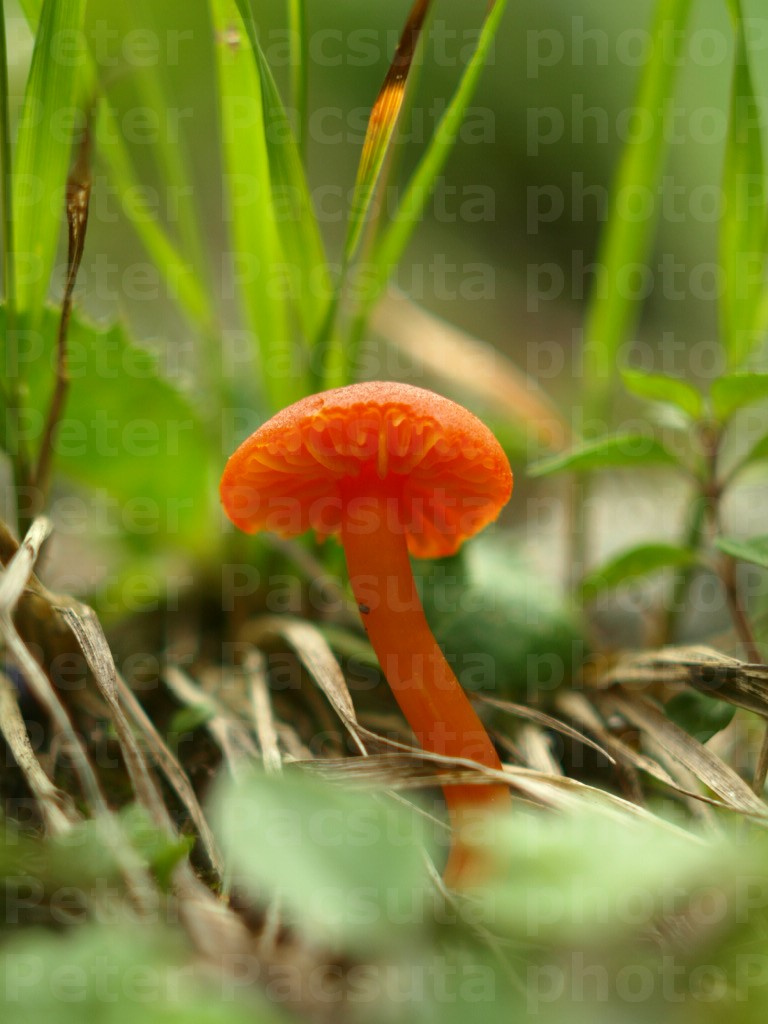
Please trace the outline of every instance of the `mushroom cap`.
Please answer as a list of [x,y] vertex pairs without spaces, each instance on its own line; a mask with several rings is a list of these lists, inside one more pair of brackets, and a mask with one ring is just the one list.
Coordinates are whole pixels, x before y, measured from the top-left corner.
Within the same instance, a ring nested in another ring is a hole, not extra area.
[[512,472],[502,448],[490,430],[467,409],[433,392],[397,382],[368,382],[326,391],[306,398],[281,411],[252,434],[228,460],[219,490],[226,514],[241,529],[252,534],[265,529],[290,538],[313,528],[321,537],[339,533],[344,515],[364,516],[366,496],[384,497],[392,504],[392,524],[405,532],[410,553],[420,557],[442,557],[455,553],[464,540],[495,520],[512,491]]

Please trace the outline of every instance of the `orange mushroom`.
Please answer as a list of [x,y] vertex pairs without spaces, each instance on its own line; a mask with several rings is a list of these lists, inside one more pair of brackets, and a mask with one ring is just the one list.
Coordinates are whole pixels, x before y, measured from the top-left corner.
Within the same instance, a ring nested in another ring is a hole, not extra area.
[[[250,436],[229,459],[220,485],[225,512],[240,529],[250,533],[266,530],[293,537],[313,528],[319,536],[340,535],[345,552],[350,581],[370,642],[402,711],[423,749],[443,755],[471,760],[500,771],[500,759],[482,723],[444,657],[428,625],[414,584],[409,555],[434,558],[455,554],[463,541],[496,519],[512,490],[512,473],[502,448],[487,427],[466,409],[430,391],[400,383],[372,382],[336,389],[305,398],[277,414]],[[472,856],[461,841],[461,828],[480,811],[508,807],[511,799],[506,785],[496,784],[445,786],[445,797],[457,835],[444,875],[448,884],[457,884],[470,875]]]

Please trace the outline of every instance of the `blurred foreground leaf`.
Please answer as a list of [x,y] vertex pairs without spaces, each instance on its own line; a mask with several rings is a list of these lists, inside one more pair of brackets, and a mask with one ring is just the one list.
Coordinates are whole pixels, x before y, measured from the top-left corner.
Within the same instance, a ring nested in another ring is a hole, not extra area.
[[259,1004],[252,989],[250,999],[242,995],[247,986],[222,976],[219,987],[201,982],[202,972],[195,971],[179,935],[172,935],[160,927],[149,928],[124,921],[118,926],[82,926],[61,936],[40,932],[27,934],[4,947],[4,970],[0,976],[0,991],[4,1024],[77,1024],[88,1020],[100,1024],[134,1024],[139,1019],[145,1024],[277,1024],[286,1017]]
[[719,420],[726,420],[738,410],[756,402],[768,399],[768,373],[761,373],[755,372],[730,374],[720,377],[713,382],[711,389],[711,397],[714,414]]
[[219,785],[209,805],[237,881],[263,900],[278,898],[296,923],[313,940],[337,945],[350,953],[371,952],[408,940],[407,926],[421,921],[431,893],[423,853],[426,828],[417,814],[395,804],[296,774],[273,776],[255,774],[244,782]]

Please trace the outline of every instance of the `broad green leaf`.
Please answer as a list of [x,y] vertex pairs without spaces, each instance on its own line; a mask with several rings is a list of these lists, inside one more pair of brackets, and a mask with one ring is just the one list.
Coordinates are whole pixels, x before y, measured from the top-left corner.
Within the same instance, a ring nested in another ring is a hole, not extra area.
[[415,0],[410,12],[393,59],[370,114],[354,189],[344,256],[347,263],[352,259],[357,249],[392,142],[403,105],[409,76],[431,0]]
[[542,699],[544,692],[551,693],[572,679],[575,661],[581,662],[586,643],[575,610],[564,600],[554,580],[533,569],[499,534],[484,534],[465,546],[457,556],[432,562],[415,562],[414,569],[430,625],[464,689],[506,699]]
[[718,549],[735,559],[756,565],[768,569],[768,535],[744,540],[734,538],[722,537],[716,539],[715,543]]
[[[200,551],[205,550],[212,507],[216,500],[207,439],[194,405],[161,372],[155,356],[131,343],[120,326],[100,329],[73,314],[68,339],[70,391],[55,442],[53,468],[57,472],[95,489],[108,503],[97,515],[96,504],[83,500],[80,514],[70,502],[74,528],[85,529],[90,514],[107,517],[103,526],[143,547],[172,542]],[[25,434],[32,445],[39,442],[52,388],[57,310],[47,308],[40,332],[24,332],[20,342],[20,356],[30,388]]]
[[664,705],[665,715],[701,743],[705,743],[730,723],[736,712],[736,707],[694,690],[686,689],[677,694]]
[[310,345],[320,332],[333,294],[324,249],[299,151],[290,122],[269,65],[259,42],[257,30],[249,0],[235,0],[247,35],[261,83],[264,130],[268,145],[274,200],[281,208],[278,224],[292,282],[292,295],[305,341]]
[[237,881],[264,898],[278,898],[303,932],[319,943],[337,945],[351,952],[381,950],[407,940],[432,899],[423,858],[424,824],[418,814],[368,793],[354,792],[294,772],[282,776],[254,775],[243,782],[220,785],[211,802],[211,812]]
[[453,147],[466,110],[471,100],[488,57],[506,5],[506,0],[494,0],[487,12],[474,50],[463,71],[460,81],[406,187],[401,203],[388,226],[381,233],[374,246],[357,294],[351,296],[357,308],[342,355],[342,372],[338,382],[351,375],[356,363],[359,346],[364,335],[371,309],[380,296],[422,217],[424,208]]
[[715,380],[711,387],[711,399],[713,412],[717,419],[724,421],[731,417],[735,412],[748,405],[759,401],[768,399],[768,373],[743,373],[729,374]]
[[225,168],[225,186],[231,219],[235,279],[241,282],[238,293],[245,323],[254,339],[261,383],[270,411],[275,412],[307,393],[302,374],[297,370],[285,301],[274,277],[276,269],[285,265],[276,222],[260,79],[250,51],[227,43],[227,32],[238,17],[235,0],[210,0],[214,29]]
[[665,568],[688,567],[696,562],[696,554],[689,549],[671,544],[657,543],[646,543],[631,548],[619,554],[588,574],[583,580],[581,586],[584,599],[590,599],[605,591],[616,587],[630,579],[645,576]]
[[698,390],[684,379],[664,375],[649,373],[636,369],[626,368],[620,371],[625,388],[636,396],[653,401],[672,404],[692,419],[699,419],[703,412],[703,399]]
[[565,471],[584,472],[612,467],[633,467],[638,465],[653,464],[680,465],[679,459],[661,443],[646,435],[623,434],[606,437],[586,443],[567,452],[540,460],[529,467],[529,475],[536,477],[543,476]]
[[639,218],[634,216],[623,199],[638,192],[656,192],[662,175],[669,142],[667,115],[671,109],[678,73],[684,62],[681,55],[686,36],[692,0],[657,0],[649,37],[648,57],[641,69],[637,93],[632,104],[637,126],[651,124],[651,131],[639,130],[636,137],[630,137],[623,149],[612,187],[606,226],[601,237],[595,264],[600,268],[589,300],[584,331],[584,351],[585,397],[593,414],[600,414],[612,391],[619,351],[638,312],[638,302],[629,289],[622,286],[622,279],[633,266],[644,264],[648,257],[656,227],[656,217]]
[[743,365],[759,339],[757,328],[766,266],[766,233],[768,208],[761,134],[761,114],[758,99],[755,94],[748,56],[747,28],[739,0],[735,0],[731,5],[735,20],[736,43],[734,59],[728,135],[726,141],[722,191],[724,203],[720,232],[720,262],[723,268],[723,292],[720,302],[720,328],[728,365],[733,368]]

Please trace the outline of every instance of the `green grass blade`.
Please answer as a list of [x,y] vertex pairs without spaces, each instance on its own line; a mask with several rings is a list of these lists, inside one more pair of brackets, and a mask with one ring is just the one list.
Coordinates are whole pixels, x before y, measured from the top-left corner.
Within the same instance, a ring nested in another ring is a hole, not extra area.
[[291,81],[291,100],[296,113],[296,120],[299,136],[298,144],[302,162],[306,164],[306,154],[308,139],[308,98],[309,40],[305,0],[288,0],[288,15],[290,39]]
[[60,40],[81,37],[86,0],[46,0],[42,8],[20,120],[14,166],[13,215],[15,232],[13,258],[16,262],[16,311],[27,329],[33,329],[39,321],[46,299],[64,211],[63,189],[67,176],[72,140],[67,134],[52,128],[63,110],[74,109],[78,101],[81,61],[58,59]]
[[[199,201],[190,185],[194,180],[187,136],[180,123],[173,131],[165,130],[156,132],[152,147],[152,157],[158,169],[158,176],[164,187],[175,196],[175,207],[172,228],[178,232],[178,242],[187,262],[193,264],[198,278],[205,280],[209,270],[198,214]],[[152,68],[136,67],[130,70],[125,83],[130,87],[130,104],[152,115],[158,124],[163,124],[178,105],[178,85],[167,62],[159,61]],[[158,39],[163,39],[168,30],[167,16],[160,12],[161,6],[147,0],[134,0],[129,4],[112,4],[110,10],[110,21],[121,38],[130,38],[140,25],[140,31],[150,33]]]
[[260,79],[250,53],[238,46],[228,45],[226,32],[237,12],[233,0],[212,0],[211,7],[215,32],[223,149],[236,275],[244,320],[256,341],[262,387],[271,412],[275,412],[304,394],[303,375],[295,372],[291,338],[285,303],[273,277],[273,268],[283,266],[284,258],[275,218],[267,141],[265,136]]
[[256,26],[248,0],[236,0],[260,79],[263,107],[264,129],[268,144],[270,167],[274,193],[287,208],[285,214],[279,221],[280,234],[292,281],[292,289],[298,318],[305,341],[312,346],[324,323],[332,292],[324,249],[299,151],[289,119],[270,68],[259,42]]
[[[187,258],[158,221],[146,216],[146,211],[141,204],[142,189],[137,177],[116,115],[106,99],[101,98],[98,103],[95,124],[95,140],[99,155],[106,165],[111,182],[117,189],[127,217],[147,252],[166,281],[170,293],[192,323],[210,331],[214,320],[210,299],[197,274]],[[94,97],[97,91],[96,66],[90,54],[85,54],[81,70],[83,96]],[[40,0],[22,0],[21,6],[33,32],[37,31],[42,5]]]
[[372,307],[380,296],[394,268],[400,259],[421,217],[426,203],[453,147],[467,107],[475,90],[506,6],[506,0],[496,0],[486,16],[474,50],[464,70],[460,81],[437,126],[407,186],[401,203],[389,225],[383,230],[373,249],[362,289],[353,299],[356,303],[356,312],[347,337],[343,358],[343,376],[350,376],[355,365],[358,351]]
[[344,254],[345,264],[350,263],[360,242],[381,174],[388,156],[402,109],[409,77],[424,22],[432,0],[415,0],[402,33],[393,59],[370,114],[353,195]]
[[766,212],[768,208],[761,137],[760,112],[753,85],[743,14],[738,0],[729,5],[734,16],[736,38],[730,108],[729,128],[726,143],[722,190],[724,205],[720,234],[720,260],[723,271],[723,292],[720,303],[720,332],[729,367],[735,368],[744,364],[760,337],[759,327],[766,261]]
[[147,216],[141,200],[142,190],[137,184],[137,178],[114,111],[105,99],[98,103],[95,135],[98,152],[107,165],[110,180],[120,195],[123,208],[130,223],[153,262],[167,282],[170,293],[193,324],[207,328],[213,321],[213,313],[208,295],[192,265],[158,221]]
[[623,212],[619,199],[640,189],[654,191],[662,172],[667,149],[665,108],[674,91],[678,70],[682,63],[680,57],[692,0],[658,0],[650,35],[649,58],[641,72],[637,96],[632,108],[654,126],[654,132],[643,132],[638,142],[628,141],[622,153],[612,190],[607,224],[601,238],[596,261],[600,269],[587,309],[584,331],[584,396],[592,417],[603,418],[617,370],[617,354],[638,311],[638,302],[616,285],[626,268],[646,260],[655,230],[654,218],[632,219]]

